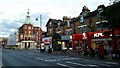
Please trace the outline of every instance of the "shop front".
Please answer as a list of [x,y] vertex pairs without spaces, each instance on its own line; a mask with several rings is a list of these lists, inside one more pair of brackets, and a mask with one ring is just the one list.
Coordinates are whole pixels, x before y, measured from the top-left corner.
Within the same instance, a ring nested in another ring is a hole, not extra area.
[[47,50],[51,48],[52,50],[52,37],[45,37],[43,38],[42,39],[43,44],[44,42],[45,51],[49,51]]
[[62,48],[63,51],[68,50],[72,50],[72,36],[71,35],[67,35],[65,36],[61,36]]
[[105,58],[105,56],[108,56],[112,53],[110,53],[112,49],[112,44],[111,46],[112,42],[111,44],[112,39],[110,35],[108,34],[106,35],[103,33],[107,31],[106,30],[102,31],[94,32],[91,39],[91,46],[94,50],[96,55],[97,55],[101,58]]
[[72,35],[73,47],[73,52],[76,53],[82,52],[82,50],[85,45],[83,43],[83,34],[74,34]]

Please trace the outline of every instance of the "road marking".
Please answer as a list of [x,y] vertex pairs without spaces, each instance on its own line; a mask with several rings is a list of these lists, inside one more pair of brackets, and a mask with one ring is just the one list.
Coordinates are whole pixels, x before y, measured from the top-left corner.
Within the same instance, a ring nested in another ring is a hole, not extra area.
[[76,67],[69,66],[64,64],[58,63],[57,62],[58,65],[70,68],[74,68]]
[[95,67],[100,67],[97,65],[91,65],[93,64],[90,65],[86,64],[82,64],[73,62],[67,61],[67,63],[78,65],[82,66],[86,66]]
[[45,59],[39,58],[33,58],[39,60],[43,60]]
[[66,60],[70,60],[79,59],[83,59],[81,58],[63,58]]
[[67,61],[66,62],[68,63],[77,65],[84,66],[88,66],[83,64],[73,62]]
[[113,62],[105,62],[108,64],[112,64],[117,65],[119,63]]
[[99,67],[101,66],[95,65],[87,65],[90,67]]
[[47,60],[43,60],[45,61],[49,61],[49,62],[53,61],[57,61],[54,59],[49,59]]
[[92,61],[90,60],[84,59],[86,60],[84,61]]
[[1,61],[0,62],[0,68],[2,68],[3,65]]

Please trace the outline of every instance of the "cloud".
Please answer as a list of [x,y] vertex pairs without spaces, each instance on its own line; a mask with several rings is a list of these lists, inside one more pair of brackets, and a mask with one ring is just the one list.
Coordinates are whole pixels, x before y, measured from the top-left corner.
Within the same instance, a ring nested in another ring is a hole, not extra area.
[[8,35],[12,32],[15,31],[13,30],[19,27],[23,24],[24,24],[24,23],[26,19],[26,15],[27,9],[30,9],[31,17],[31,19],[33,23],[33,25],[37,25],[38,26],[40,25],[39,21],[35,21],[35,18],[40,16],[41,13],[42,17],[42,27],[43,25],[42,30],[43,28],[45,32],[46,31],[45,26],[49,18],[58,19],[62,19],[63,16],[66,16],[77,17],[80,13],[82,11],[82,7],[85,5],[92,11],[96,10],[98,5],[105,4],[106,7],[109,4],[109,0],[9,0],[11,1],[7,0],[0,0],[1,1],[0,4],[1,5],[0,8],[1,9],[0,12],[0,36],[1,34]]
[[[10,19],[1,19],[0,22],[1,27],[0,32],[0,36],[6,35],[7,36],[8,36],[12,33],[18,29],[16,28],[18,28],[24,24],[26,19],[26,17],[25,13],[22,13],[20,14],[14,18],[14,17],[9,20]],[[39,26],[39,21],[34,20],[38,17],[41,18],[38,16],[42,15],[42,28],[45,32],[46,31],[45,26],[49,18],[49,13],[46,12],[46,13],[39,12],[41,13],[37,12],[38,13],[32,13],[31,16],[31,20],[33,25],[35,25]]]
[[4,35],[8,36],[10,34],[14,31],[17,30],[18,26],[19,28],[19,23],[13,22],[8,22],[10,21],[6,19],[2,19],[4,20],[1,20],[0,24],[1,26],[0,35]]

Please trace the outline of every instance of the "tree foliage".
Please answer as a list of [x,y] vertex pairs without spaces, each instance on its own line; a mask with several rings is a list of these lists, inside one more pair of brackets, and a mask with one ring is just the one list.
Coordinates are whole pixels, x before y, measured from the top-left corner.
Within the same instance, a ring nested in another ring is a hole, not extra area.
[[108,0],[112,3],[116,3],[120,1],[120,0]]
[[103,26],[109,28],[120,28],[120,2],[119,2],[117,3],[116,3],[105,8],[104,9],[102,13],[101,14],[102,18],[108,22],[103,22]]

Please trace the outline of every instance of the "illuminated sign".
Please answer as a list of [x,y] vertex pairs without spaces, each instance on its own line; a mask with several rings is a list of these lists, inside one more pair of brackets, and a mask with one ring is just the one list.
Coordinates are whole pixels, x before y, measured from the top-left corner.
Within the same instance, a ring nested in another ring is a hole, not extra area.
[[83,39],[87,39],[85,32],[84,34],[83,32]]
[[61,41],[57,41],[58,44],[61,44]]
[[94,37],[97,37],[104,36],[103,33],[96,33],[95,32]]

